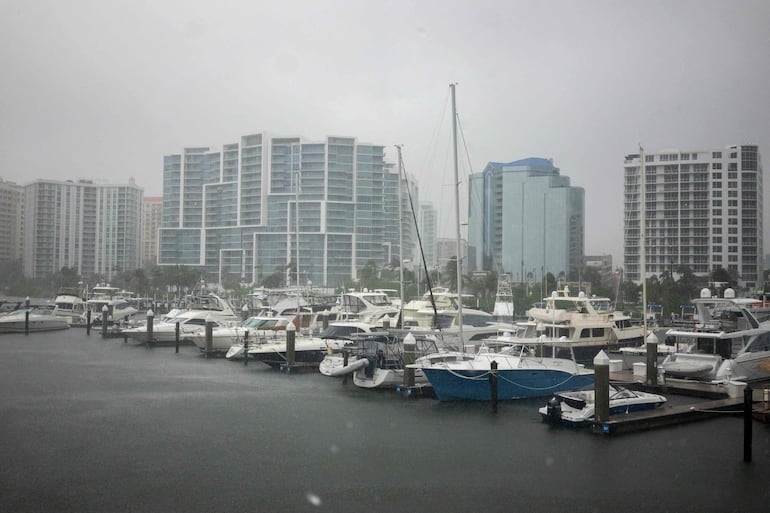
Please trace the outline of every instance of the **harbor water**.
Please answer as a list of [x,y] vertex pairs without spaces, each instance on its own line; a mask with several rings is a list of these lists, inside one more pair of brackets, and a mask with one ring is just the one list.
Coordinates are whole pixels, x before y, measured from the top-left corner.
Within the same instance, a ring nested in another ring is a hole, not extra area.
[[0,335],[0,512],[288,512],[311,511],[350,512],[718,512],[766,512],[770,506],[770,426],[753,423],[753,462],[743,462],[744,424],[740,417],[725,415],[701,422],[611,437],[543,424],[536,409],[547,399],[502,402],[494,415],[488,403],[444,403],[428,398],[404,399],[394,392],[365,390],[316,373],[284,374],[260,364],[203,358],[195,347],[147,347],[74,328],[65,331],[24,335]]

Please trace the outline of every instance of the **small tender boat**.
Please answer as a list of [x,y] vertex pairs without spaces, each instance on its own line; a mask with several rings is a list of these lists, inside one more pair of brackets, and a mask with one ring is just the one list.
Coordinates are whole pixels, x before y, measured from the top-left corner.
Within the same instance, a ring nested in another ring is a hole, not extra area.
[[[565,424],[577,427],[581,426],[592,420],[595,414],[595,390],[584,390],[582,391],[556,393],[546,405],[538,409],[544,421]],[[645,392],[631,390],[621,386],[609,385],[609,415],[625,414],[633,412],[654,409],[664,404],[667,400],[664,396]]]

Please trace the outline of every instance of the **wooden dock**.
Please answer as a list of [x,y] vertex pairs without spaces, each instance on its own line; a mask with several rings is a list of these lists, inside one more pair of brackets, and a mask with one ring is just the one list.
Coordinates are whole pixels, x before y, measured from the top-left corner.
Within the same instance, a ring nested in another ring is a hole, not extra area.
[[610,416],[609,420],[604,422],[592,421],[590,425],[593,433],[607,435],[639,431],[703,420],[726,415],[742,416],[744,412],[744,401],[743,392],[739,393],[722,383],[705,383],[680,379],[668,379],[664,382],[654,385],[645,383],[645,377],[635,376],[629,371],[610,373],[610,381],[627,387],[627,388],[666,395],[686,396],[692,399],[683,404],[663,406],[652,410]]

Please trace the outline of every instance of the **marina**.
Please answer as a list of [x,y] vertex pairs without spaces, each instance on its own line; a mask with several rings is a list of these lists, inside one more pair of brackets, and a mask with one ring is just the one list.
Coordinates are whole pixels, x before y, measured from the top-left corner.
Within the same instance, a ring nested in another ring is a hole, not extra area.
[[[653,502],[658,511],[751,511],[770,500],[765,478],[770,470],[770,429],[755,420],[752,463],[743,462],[743,422],[732,414],[710,414],[708,421],[681,424],[614,437],[596,436],[587,431],[553,428],[541,421],[538,411],[544,398],[501,402],[495,415],[487,402],[440,402],[426,396],[411,400],[391,390],[370,391],[316,373],[283,373],[256,362],[246,365],[224,359],[206,359],[194,345],[174,348],[130,344],[79,328],[59,332],[0,335],[0,451],[6,463],[0,469],[0,511],[123,511],[411,511],[511,511],[514,503],[529,511],[646,511]],[[688,404],[683,398],[671,395],[669,403]]]

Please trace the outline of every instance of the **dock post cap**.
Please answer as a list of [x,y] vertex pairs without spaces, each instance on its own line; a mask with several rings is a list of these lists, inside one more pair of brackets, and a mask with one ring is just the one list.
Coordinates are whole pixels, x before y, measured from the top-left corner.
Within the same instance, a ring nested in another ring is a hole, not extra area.
[[404,344],[415,344],[416,342],[416,340],[413,334],[410,331],[404,338]]
[[106,304],[104,305],[103,306],[101,310],[103,312],[107,312],[109,309],[107,305]]
[[658,337],[657,336],[654,332],[650,332],[646,340],[647,343],[658,343],[659,341]]
[[610,364],[610,360],[606,353],[602,350],[601,349],[594,359],[593,362],[594,365],[604,365],[608,366]]
[[154,316],[154,313],[152,309],[148,309],[146,314],[149,318],[150,317]]
[[286,331],[295,331],[296,329],[296,328],[293,322],[290,321],[286,326]]
[[245,304],[243,305],[241,310],[244,312],[248,311],[249,309],[248,305]]

